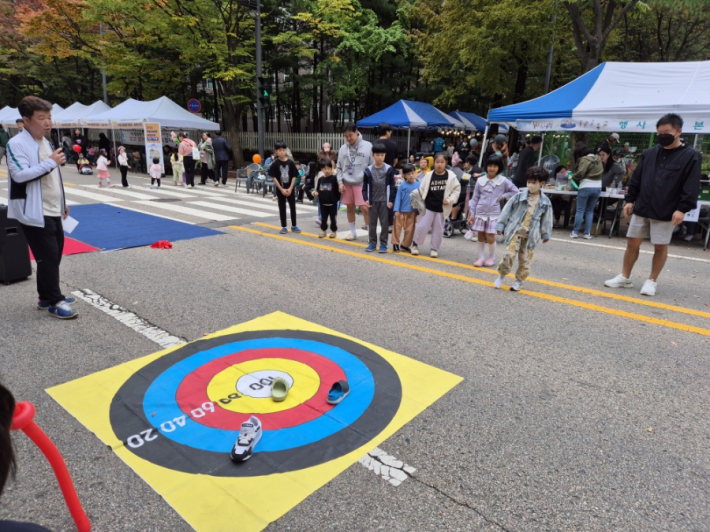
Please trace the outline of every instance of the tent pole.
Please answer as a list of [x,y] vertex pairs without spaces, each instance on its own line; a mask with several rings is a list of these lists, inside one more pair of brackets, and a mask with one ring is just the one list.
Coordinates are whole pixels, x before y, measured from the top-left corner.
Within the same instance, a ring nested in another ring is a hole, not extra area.
[[[407,164],[409,162],[410,150],[411,132],[411,128],[408,127],[408,140],[407,145],[406,160]],[[696,138],[697,140],[697,136],[696,134]]]
[[542,157],[543,150],[544,146],[545,138],[545,134],[543,131],[542,137],[542,141],[541,146],[539,152],[538,163],[538,165],[539,167]]
[[479,160],[478,164],[480,168],[483,163],[483,157],[485,152],[487,139],[488,139],[489,124],[490,123],[486,122],[486,127],[484,133],[484,135],[481,146],[481,151],[479,156]]
[[114,149],[114,155],[116,160],[114,162],[117,169],[119,167],[117,158],[118,154],[116,148],[115,132],[114,128],[113,123],[111,123],[112,137]]
[[695,134],[694,139],[693,148],[696,149],[697,149],[698,138],[698,134]]

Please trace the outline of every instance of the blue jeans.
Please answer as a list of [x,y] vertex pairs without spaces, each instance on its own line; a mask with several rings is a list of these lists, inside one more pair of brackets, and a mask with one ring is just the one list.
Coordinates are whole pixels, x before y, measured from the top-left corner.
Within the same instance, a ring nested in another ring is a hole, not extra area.
[[574,233],[578,235],[582,222],[583,217],[585,221],[585,227],[584,234],[591,234],[591,230],[593,222],[593,216],[594,208],[601,194],[601,188],[583,188],[579,190],[577,197],[577,207],[574,224]]

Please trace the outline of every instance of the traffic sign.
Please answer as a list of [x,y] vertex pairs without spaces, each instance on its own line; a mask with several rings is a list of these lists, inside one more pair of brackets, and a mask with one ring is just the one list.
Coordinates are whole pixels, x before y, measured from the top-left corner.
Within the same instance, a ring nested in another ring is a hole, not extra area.
[[195,113],[199,113],[201,110],[201,104],[199,100],[195,99],[190,99],[188,102],[187,107],[190,112]]

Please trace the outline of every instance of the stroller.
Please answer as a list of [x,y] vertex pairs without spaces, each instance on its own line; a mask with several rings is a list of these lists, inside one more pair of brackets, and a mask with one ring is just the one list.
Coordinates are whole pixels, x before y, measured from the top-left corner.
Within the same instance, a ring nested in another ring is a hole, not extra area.
[[[452,210],[452,215],[445,221],[443,235],[444,238],[449,238],[453,236],[458,229],[462,235],[468,231],[469,227],[466,214],[466,208],[468,196],[466,192],[468,190],[469,180],[463,179],[460,181],[461,187],[461,192],[457,201]],[[454,218],[453,212],[457,210],[457,214]]]
[[80,157],[77,161],[77,167],[80,174],[85,175],[93,175],[93,170],[89,160],[84,157]]

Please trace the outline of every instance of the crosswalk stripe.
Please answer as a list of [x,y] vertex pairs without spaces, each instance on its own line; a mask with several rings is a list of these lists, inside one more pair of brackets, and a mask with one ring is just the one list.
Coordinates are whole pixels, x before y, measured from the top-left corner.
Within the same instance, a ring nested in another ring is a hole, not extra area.
[[65,193],[90,199],[104,203],[109,202],[120,202],[124,200],[101,194],[98,194],[75,188],[76,187],[69,187],[65,188]]
[[224,202],[256,208],[261,209],[272,211],[279,212],[279,209],[277,205],[256,204],[248,201],[238,199],[226,198],[228,197],[220,198],[214,198],[214,201],[219,201]]
[[[269,199],[261,197],[254,197],[257,195],[251,194],[246,195],[240,195],[237,197],[247,200],[265,204],[276,205],[276,202],[269,198]],[[318,207],[314,205],[298,204],[297,206],[297,210],[301,210],[315,212],[317,211]]]
[[181,192],[179,192],[172,190],[165,190],[162,186],[161,189],[146,189],[152,191],[150,192],[156,194],[169,196],[182,199],[190,199],[195,198],[195,196]]
[[[157,197],[142,193],[121,189],[114,187],[109,191],[113,194],[122,195],[135,198],[144,200],[148,200],[157,199]],[[99,189],[98,185],[89,185],[87,186],[82,186],[86,188]]]
[[108,202],[106,205],[122,209],[133,211],[152,216],[154,216],[166,219],[173,221],[184,223],[192,225],[197,225],[193,222],[190,222],[167,216],[134,208],[123,205],[115,205]]
[[219,189],[210,190],[206,190],[189,187],[185,187],[185,192],[202,195],[211,196],[221,195],[222,193],[219,192]]
[[199,218],[216,221],[224,221],[236,219],[238,218],[234,216],[228,216],[190,208],[179,205],[166,203],[158,203],[156,202],[139,200],[132,203],[150,206],[155,208],[167,210],[178,213],[185,214]]
[[238,214],[263,218],[267,217],[274,216],[273,214],[265,213],[260,211],[256,211],[237,207],[233,207],[228,205],[223,205],[205,201],[197,201],[195,202],[190,202],[190,204],[208,208],[213,209],[219,210],[227,212],[232,212]]

